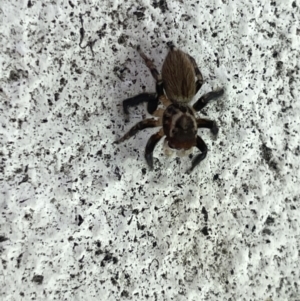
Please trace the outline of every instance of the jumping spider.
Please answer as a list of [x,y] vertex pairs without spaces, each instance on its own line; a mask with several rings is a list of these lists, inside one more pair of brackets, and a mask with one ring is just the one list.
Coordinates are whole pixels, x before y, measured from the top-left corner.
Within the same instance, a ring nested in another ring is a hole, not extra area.
[[[146,146],[145,153],[145,158],[151,170],[153,167],[153,150],[160,139],[166,135],[165,141],[170,148],[180,150],[180,149],[187,150],[195,146],[202,152],[193,157],[192,165],[188,172],[190,172],[207,156],[207,147],[205,143],[197,133],[197,128],[208,128],[216,136],[218,132],[218,128],[215,121],[195,117],[196,113],[206,106],[209,101],[223,95],[224,90],[220,89],[208,93],[200,97],[192,107],[189,104],[201,87],[203,83],[203,78],[194,58],[178,49],[171,42],[168,45],[170,49],[163,64],[161,76],[152,61],[144,54],[138,45],[137,50],[151,72],[156,82],[156,93],[143,93],[131,98],[125,99],[123,103],[124,112],[128,118],[129,113],[128,108],[139,104],[143,102],[147,102],[147,108],[149,113],[158,118],[158,119],[151,118],[140,121],[134,126],[121,138],[114,143],[120,143],[128,139],[137,133],[137,132],[146,128],[162,126],[160,130],[150,137]],[[166,107],[163,109],[158,107],[159,100]]]

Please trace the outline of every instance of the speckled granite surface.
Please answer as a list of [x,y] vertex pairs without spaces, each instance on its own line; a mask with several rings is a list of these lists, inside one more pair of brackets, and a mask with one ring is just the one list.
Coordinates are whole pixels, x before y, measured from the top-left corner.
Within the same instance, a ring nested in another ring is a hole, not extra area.
[[[0,4],[0,52],[0,143],[1,192],[0,197],[0,300],[191,300],[300,301],[299,153],[299,73],[300,1],[155,1],[13,1],[2,0]],[[225,95],[205,108],[201,114],[217,121],[220,127],[219,137],[214,141],[208,130],[199,131],[209,147],[207,159],[190,175],[183,174],[190,164],[190,157],[164,157],[161,142],[155,150],[155,170],[150,173],[144,161],[144,147],[153,130],[146,130],[124,144],[116,146],[111,143],[147,114],[144,106],[130,109],[130,122],[125,124],[121,105],[123,99],[144,91],[155,91],[154,80],[133,47],[139,43],[160,69],[167,50],[167,41],[172,41],[179,47],[194,56],[206,81],[197,97],[219,86],[226,89]]]

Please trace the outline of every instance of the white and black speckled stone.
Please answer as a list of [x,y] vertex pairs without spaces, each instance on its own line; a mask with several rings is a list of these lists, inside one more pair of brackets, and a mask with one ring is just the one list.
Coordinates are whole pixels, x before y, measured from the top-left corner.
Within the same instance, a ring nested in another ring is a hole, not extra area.
[[[0,186],[0,300],[180,300],[299,301],[300,297],[299,146],[299,68],[300,4],[298,0],[276,1],[147,1],[16,1],[1,0],[0,77]],[[124,144],[116,146],[111,143],[146,114],[144,106],[131,109],[130,122],[125,124],[122,112],[122,100],[144,91],[154,91],[155,85],[150,73],[133,47],[139,43],[160,69],[167,50],[167,41],[172,41],[179,47],[194,56],[206,81],[198,96],[219,86],[226,89],[225,96],[207,106],[202,113],[217,121],[220,127],[219,139],[213,140],[208,130],[200,131],[209,148],[207,159],[189,176],[183,173],[191,165],[189,156],[178,159],[164,157],[160,143],[155,150],[155,171],[149,172],[143,158],[144,147],[153,130],[146,130]]]

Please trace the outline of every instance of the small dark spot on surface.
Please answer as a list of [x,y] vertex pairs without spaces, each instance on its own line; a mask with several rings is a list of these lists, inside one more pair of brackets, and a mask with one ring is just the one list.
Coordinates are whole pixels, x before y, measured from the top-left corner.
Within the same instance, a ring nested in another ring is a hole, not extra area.
[[69,0],[69,5],[73,8],[76,6],[70,1]]
[[113,262],[113,264],[116,264],[118,261],[117,257],[112,256],[112,254],[110,253],[106,253],[106,254],[101,262],[101,266],[103,267],[105,266],[105,262]]
[[139,212],[139,210],[137,209],[133,209],[132,211],[132,215],[133,214],[137,215]]
[[209,235],[207,226],[206,226],[202,228],[201,232],[206,236],[208,236]]
[[47,123],[48,121],[46,117],[44,120],[43,118],[41,122],[43,123]]
[[276,69],[278,70],[282,69],[283,66],[283,62],[282,61],[278,61],[276,64]]
[[17,263],[16,267],[19,268],[20,268],[20,264],[23,256],[23,253],[21,253],[17,258]]
[[84,221],[84,220],[81,215],[78,215],[77,218],[77,225],[80,226]]
[[248,195],[249,191],[248,185],[245,183],[243,183],[242,186],[242,188],[245,194]]
[[0,243],[8,240],[8,238],[6,237],[1,235],[0,238]]
[[124,290],[121,292],[121,297],[123,297],[128,298],[129,296],[129,295],[128,291]]
[[267,235],[271,235],[272,233],[272,231],[270,229],[266,228],[264,230],[263,228],[262,234]]
[[204,221],[207,222],[208,220],[208,215],[207,211],[205,207],[202,207],[201,213],[204,215]]
[[118,181],[120,181],[122,177],[120,173],[119,167],[116,167],[114,171],[114,173],[117,177]]
[[118,283],[115,278],[111,277],[111,282],[114,286],[118,285]]
[[27,4],[27,7],[30,8],[34,5],[32,3],[31,0],[29,0]]
[[219,179],[219,174],[215,174],[213,178],[213,181],[215,181]]
[[158,8],[156,7],[160,8],[160,9],[162,12],[163,14],[167,9],[168,11],[168,8],[166,0],[162,0],[158,1],[153,1],[152,5],[154,8]]
[[102,154],[102,150],[98,150],[100,151],[97,151],[96,156],[100,156],[101,158]]
[[123,34],[119,36],[121,37],[118,38],[118,43],[120,44],[124,44],[128,38],[129,37]]
[[28,181],[29,177],[28,175],[25,175],[23,178],[18,184],[20,184],[24,183]]
[[270,225],[274,223],[275,221],[275,220],[272,216],[268,216],[265,222],[266,225]]
[[10,71],[9,80],[12,81],[18,81],[21,77],[21,76],[17,71],[13,70]]
[[212,34],[212,37],[216,37],[217,35],[216,31],[215,33]]
[[41,275],[36,275],[32,278],[32,282],[34,282],[40,285],[44,282],[43,281],[44,277]]
[[144,17],[144,13],[139,11],[135,11],[137,12],[132,13],[137,16],[137,20],[142,20]]
[[272,149],[266,146],[267,145],[263,143],[260,148],[261,150],[261,155],[263,159],[264,159],[271,169],[277,170],[278,169],[277,164],[272,158]]
[[97,250],[95,251],[95,255],[98,256],[104,253],[103,252],[100,248],[99,250]]

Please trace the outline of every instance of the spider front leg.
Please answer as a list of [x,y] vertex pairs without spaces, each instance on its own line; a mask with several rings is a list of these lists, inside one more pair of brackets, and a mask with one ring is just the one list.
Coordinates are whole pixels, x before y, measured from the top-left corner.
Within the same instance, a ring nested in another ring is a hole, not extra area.
[[164,135],[163,129],[160,130],[160,131],[152,135],[148,141],[145,150],[145,158],[148,165],[151,171],[153,168],[153,152],[155,147],[159,141]]
[[191,173],[196,166],[203,160],[204,160],[207,154],[207,146],[200,136],[197,136],[196,146],[201,152],[201,153],[196,155],[192,160],[192,164],[191,168],[187,171],[187,173]]
[[156,88],[157,98],[157,102],[160,97],[164,95],[164,91],[162,78],[160,73],[158,72],[156,67],[152,61],[152,60],[149,59],[141,49],[139,45],[137,46],[137,50],[140,55],[144,61],[146,65],[149,69],[152,75],[156,82]]
[[156,93],[142,93],[138,95],[124,100],[123,103],[123,109],[126,117],[125,118],[127,122],[129,119],[129,113],[128,108],[132,106],[135,106],[141,103],[146,102],[147,102],[147,110],[150,114],[155,115],[154,113],[157,109],[159,101],[159,98],[164,95],[163,87],[163,83],[160,75],[152,61],[141,51],[140,46],[137,46],[137,50],[141,56],[144,60],[147,66],[150,70],[153,76],[156,81]]
[[138,132],[146,128],[148,128],[157,127],[161,125],[161,120],[159,119],[146,119],[139,122],[134,126],[122,137],[114,142],[116,144],[118,144],[130,138],[136,134]]
[[207,119],[198,118],[196,121],[197,123],[197,128],[206,128],[210,129],[213,135],[217,135],[219,130],[217,125],[215,121]]
[[191,62],[192,63],[196,74],[197,80],[195,84],[196,86],[196,93],[194,94],[198,94],[197,93],[200,89],[202,87],[203,83],[204,82],[203,77],[195,60],[192,56],[188,55],[189,58]]
[[219,97],[223,95],[224,93],[224,89],[220,88],[222,89],[215,90],[217,91],[212,91],[200,97],[193,106],[193,107],[196,111],[200,111],[202,109],[207,105],[209,101]]
[[125,116],[125,120],[128,121],[129,119],[129,112],[128,108],[134,106],[141,104],[139,103],[147,102],[147,111],[151,114],[157,110],[158,104],[159,98],[158,98],[156,93],[142,93],[138,95],[124,100],[123,103],[123,108]]

